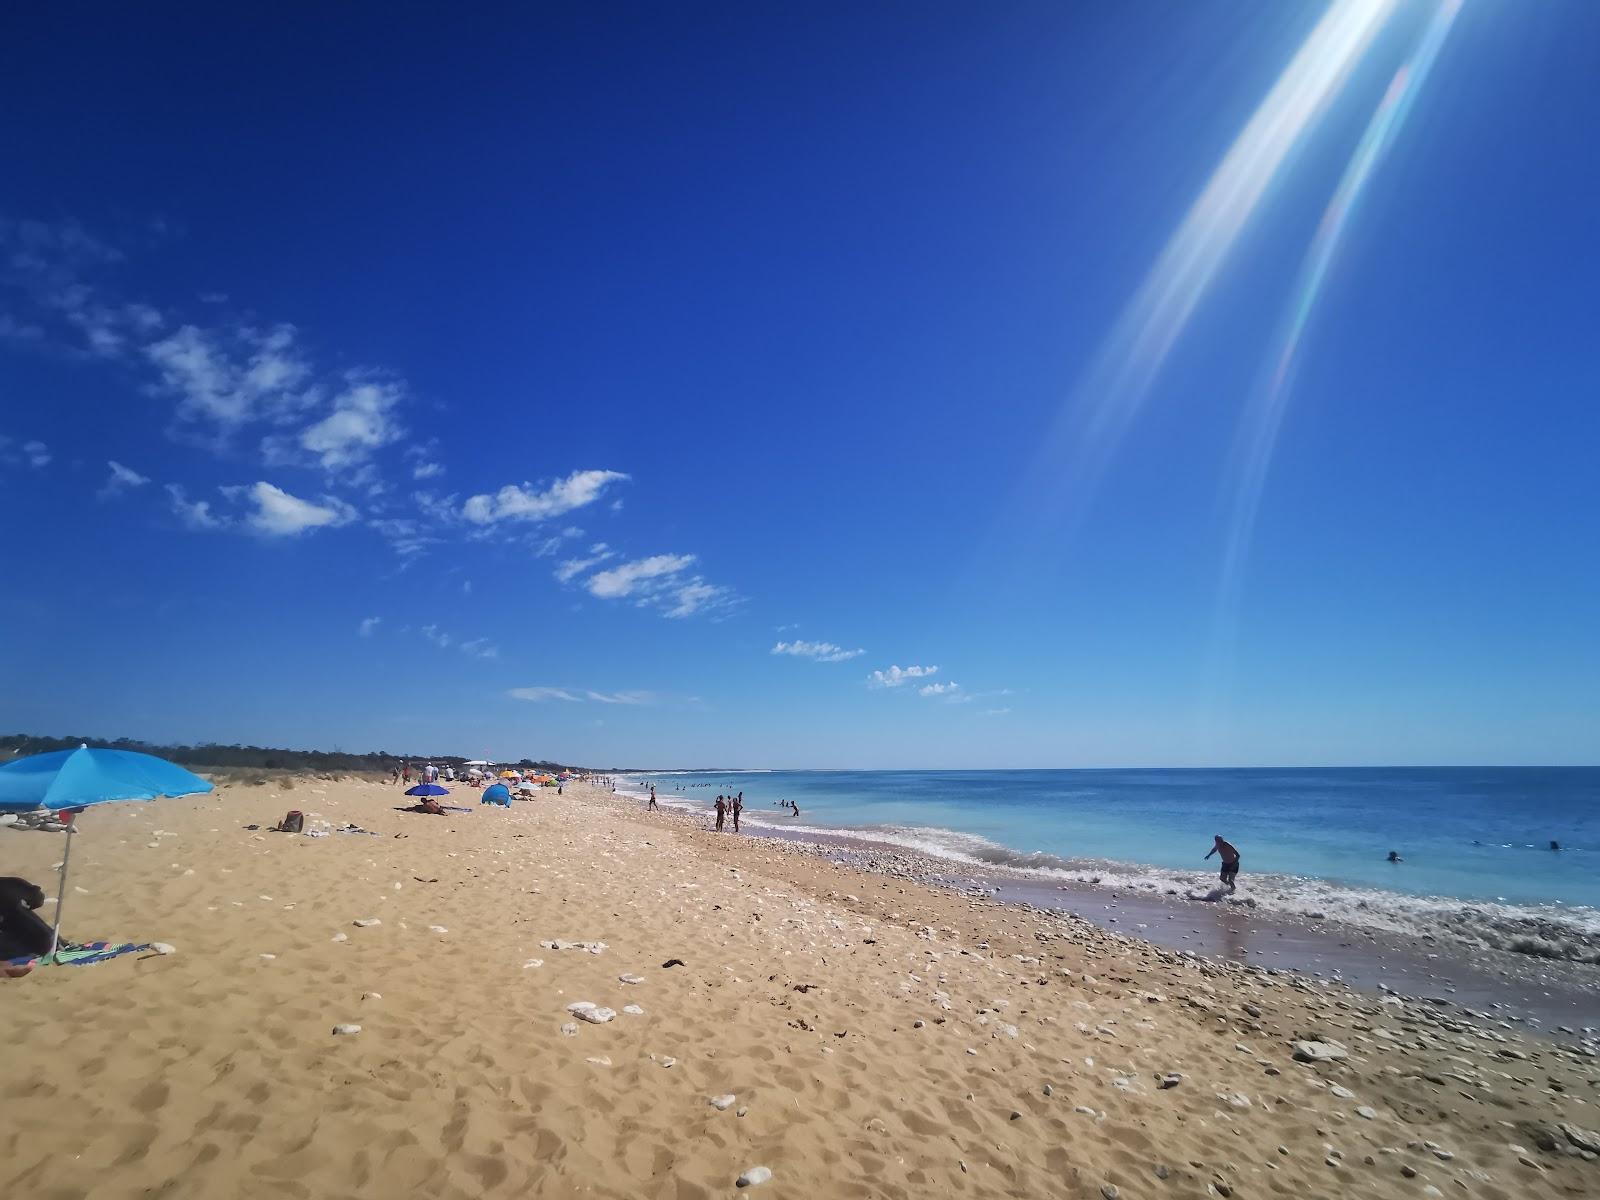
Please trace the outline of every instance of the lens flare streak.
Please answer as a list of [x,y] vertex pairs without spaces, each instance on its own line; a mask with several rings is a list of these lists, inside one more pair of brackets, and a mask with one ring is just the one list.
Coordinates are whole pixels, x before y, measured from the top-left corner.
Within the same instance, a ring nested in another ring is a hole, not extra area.
[[1242,419],[1235,450],[1235,468],[1227,476],[1233,481],[1231,511],[1219,596],[1219,636],[1227,638],[1236,614],[1240,575],[1254,531],[1261,497],[1290,393],[1288,384],[1309,319],[1323,290],[1329,268],[1374,171],[1398,135],[1461,8],[1463,0],[1442,0],[1410,58],[1398,68],[1362,137],[1322,217],[1293,289],[1293,302],[1282,329],[1268,375]]
[[1328,106],[1396,6],[1397,0],[1337,0],[1316,26],[1228,150],[1117,323],[1078,389],[1077,428],[1071,431],[1076,461],[1073,479],[1092,487],[1141,405],[1151,385],[1206,290],[1289,155]]

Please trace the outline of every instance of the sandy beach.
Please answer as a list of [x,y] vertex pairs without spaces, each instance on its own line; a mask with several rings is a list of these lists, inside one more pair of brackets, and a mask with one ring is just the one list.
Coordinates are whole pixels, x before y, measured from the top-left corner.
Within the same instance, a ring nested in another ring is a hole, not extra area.
[[[49,1200],[83,1197],[609,1196],[698,1197],[735,1194],[742,1173],[771,1171],[748,1190],[771,1197],[1475,1196],[1501,1198],[1594,1195],[1600,1178],[1600,1063],[1591,1035],[1549,1040],[1453,1010],[1264,969],[1220,966],[1088,923],[843,867],[773,839],[721,836],[583,785],[505,810],[476,807],[443,817],[396,812],[397,787],[307,778],[292,786],[226,784],[211,796],[91,809],[75,837],[65,928],[69,937],[168,943],[174,952],[38,971],[0,986],[10,1039],[0,1129],[4,1194]],[[53,887],[64,835],[0,829],[0,871]],[[305,810],[317,830],[353,823],[373,832],[309,837],[267,831],[288,808]],[[615,1014],[596,1023],[569,1009],[586,1003]]]

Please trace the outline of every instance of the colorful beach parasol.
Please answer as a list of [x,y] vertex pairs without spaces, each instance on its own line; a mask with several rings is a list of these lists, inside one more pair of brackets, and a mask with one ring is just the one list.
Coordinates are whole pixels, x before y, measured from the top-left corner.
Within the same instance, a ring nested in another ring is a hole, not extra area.
[[[162,796],[179,796],[213,791],[213,784],[169,761],[137,752],[88,748],[85,744],[77,749],[34,755],[0,766],[0,812],[26,812],[40,809],[73,815],[92,805],[127,800],[152,800]],[[62,865],[48,961],[55,961],[74,833],[69,818],[68,839]]]

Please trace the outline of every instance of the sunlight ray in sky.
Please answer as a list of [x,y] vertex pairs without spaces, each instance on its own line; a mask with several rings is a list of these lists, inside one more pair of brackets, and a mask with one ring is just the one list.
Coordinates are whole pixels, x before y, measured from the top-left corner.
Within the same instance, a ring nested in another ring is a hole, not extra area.
[[1461,8],[1463,0],[1441,0],[1412,55],[1398,68],[1364,133],[1322,217],[1294,285],[1290,307],[1269,361],[1270,371],[1241,419],[1232,468],[1227,474],[1229,524],[1218,595],[1218,640],[1226,647],[1237,616],[1241,575],[1251,542],[1265,482],[1290,394],[1289,381],[1310,318],[1322,293],[1331,264],[1377,166],[1394,143]]
[[1226,153],[1102,346],[1077,391],[1079,400],[1070,416],[1073,466],[1069,474],[1078,489],[1092,489],[1143,403],[1149,389],[1204,294],[1291,153],[1332,100],[1396,7],[1396,0],[1337,0],[1316,26]]

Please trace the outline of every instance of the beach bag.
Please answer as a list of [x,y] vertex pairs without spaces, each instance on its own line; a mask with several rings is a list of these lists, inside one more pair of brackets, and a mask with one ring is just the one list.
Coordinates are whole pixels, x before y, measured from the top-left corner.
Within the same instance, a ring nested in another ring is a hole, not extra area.
[[278,830],[283,832],[302,833],[304,826],[304,814],[299,810],[290,810],[279,824]]

